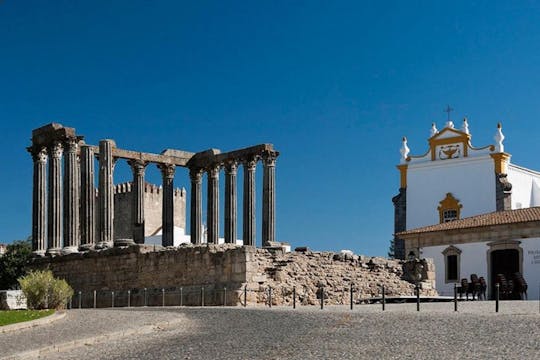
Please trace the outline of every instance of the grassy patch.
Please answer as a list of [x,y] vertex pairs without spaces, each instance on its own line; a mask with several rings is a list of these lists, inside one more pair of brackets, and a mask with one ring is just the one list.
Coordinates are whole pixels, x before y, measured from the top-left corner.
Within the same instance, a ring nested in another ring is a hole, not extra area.
[[37,319],[53,314],[54,310],[16,310],[0,311],[0,326],[21,322],[33,320]]

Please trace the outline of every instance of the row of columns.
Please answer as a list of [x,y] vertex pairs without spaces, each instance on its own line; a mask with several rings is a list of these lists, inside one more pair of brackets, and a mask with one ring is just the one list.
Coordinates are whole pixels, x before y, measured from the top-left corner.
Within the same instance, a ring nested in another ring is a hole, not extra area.
[[[48,146],[31,149],[34,164],[32,226],[33,249],[36,254],[42,255],[46,252],[52,254],[69,253],[92,248],[102,248],[114,246],[114,186],[113,177],[115,161],[113,150],[116,146],[113,140],[102,140],[99,144],[99,177],[97,205],[94,180],[95,176],[95,155],[93,146],[85,145],[80,146],[77,137],[61,141],[55,141]],[[255,173],[257,162],[263,160],[263,198],[262,241],[264,247],[275,240],[275,163],[277,152],[267,151],[260,155],[256,155],[240,160],[228,160],[223,165],[225,172],[225,243],[235,243],[237,235],[237,171],[240,162],[244,166],[243,223],[243,235],[244,245],[255,245],[256,230]],[[208,243],[218,244],[219,232],[219,175],[222,164],[215,164],[204,169],[196,167],[190,168],[191,190],[191,242],[199,245],[202,241],[202,176],[205,171],[208,175],[207,202]],[[145,223],[144,200],[145,169],[148,163],[142,160],[128,160],[133,173],[133,198],[132,209],[133,239],[135,243],[144,243],[144,227]],[[162,220],[162,246],[172,246],[174,235],[174,183],[175,165],[161,163],[157,165],[161,171],[163,183]],[[64,161],[64,174],[62,174],[62,156]],[[98,209],[97,220],[95,209],[96,205]],[[47,182],[47,164],[48,160],[48,178]]]
[[[256,236],[256,201],[255,172],[258,161],[262,158],[263,164],[263,194],[262,205],[263,211],[262,228],[262,243],[265,247],[275,241],[275,163],[278,153],[269,151],[262,154],[262,156],[256,155],[240,161],[244,169],[243,188],[243,227],[242,236],[244,245],[255,246]],[[207,239],[208,243],[218,244],[219,226],[219,180],[220,164],[214,164],[205,169],[194,167],[190,168],[191,190],[191,243],[196,244],[202,243],[202,175],[206,170],[207,176],[207,222],[208,226]],[[225,243],[235,243],[237,235],[237,173],[239,161],[230,159],[223,164],[225,175],[225,202],[224,229]]]

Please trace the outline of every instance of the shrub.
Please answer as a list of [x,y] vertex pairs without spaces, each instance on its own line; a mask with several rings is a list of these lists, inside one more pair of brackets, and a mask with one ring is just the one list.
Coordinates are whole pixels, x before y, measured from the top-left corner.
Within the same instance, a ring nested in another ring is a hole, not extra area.
[[27,306],[31,309],[61,309],[66,307],[69,298],[73,296],[73,290],[65,280],[55,278],[50,270],[44,271],[32,271],[27,275],[18,280],[22,290],[27,299]]
[[0,289],[16,289],[18,285],[17,279],[26,274],[26,270],[25,268],[29,260],[32,256],[31,242],[27,240],[28,241],[16,241],[7,246],[6,253],[2,256],[0,256]]

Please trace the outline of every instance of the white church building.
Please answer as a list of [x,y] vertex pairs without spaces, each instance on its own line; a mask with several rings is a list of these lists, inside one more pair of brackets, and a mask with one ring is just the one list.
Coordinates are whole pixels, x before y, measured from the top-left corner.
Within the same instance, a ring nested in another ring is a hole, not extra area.
[[511,155],[505,151],[503,143],[504,137],[501,125],[497,126],[493,145],[478,147],[472,145],[468,122],[464,119],[462,127],[457,129],[450,119],[440,131],[433,123],[428,143],[428,151],[422,155],[411,155],[406,138],[403,138],[400,163],[397,167],[400,173],[400,185],[399,194],[393,198],[395,210],[395,233],[394,242],[396,257],[401,258],[411,255],[434,260],[436,272],[436,287],[440,295],[453,295],[454,284],[474,274],[486,279],[488,296],[493,297],[495,280],[502,274],[507,279],[513,279],[518,272],[528,284],[528,299],[539,299],[540,271],[540,173],[511,163]]

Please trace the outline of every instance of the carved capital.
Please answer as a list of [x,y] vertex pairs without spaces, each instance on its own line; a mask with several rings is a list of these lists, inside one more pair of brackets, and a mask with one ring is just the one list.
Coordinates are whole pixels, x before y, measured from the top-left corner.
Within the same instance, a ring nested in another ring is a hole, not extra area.
[[64,141],[64,148],[66,152],[66,153],[73,154],[77,153],[78,148],[79,146],[77,138],[68,138],[68,139]]
[[211,165],[211,166],[207,168],[207,171],[209,178],[215,178],[213,179],[219,178],[220,167],[219,163],[218,165]]
[[190,168],[189,175],[192,183],[198,183],[198,184],[202,183],[202,173],[203,175],[202,169],[198,168]]
[[262,156],[264,166],[269,167],[275,167],[275,163],[278,155],[275,151],[266,151]]
[[258,159],[259,161],[259,156],[251,156],[253,157],[246,158],[242,160],[242,163],[245,169],[251,171],[255,171],[257,165]]
[[45,147],[41,148],[42,149],[32,151],[32,157],[34,162],[37,162],[42,164],[46,164],[47,162],[47,150]]
[[61,159],[62,157],[63,151],[63,147],[61,142],[59,141],[55,141],[51,146],[49,149],[49,153],[52,159]]
[[227,162],[224,164],[225,173],[228,175],[235,175],[237,174],[238,166],[238,161],[236,160],[232,160]]
[[158,167],[161,170],[162,176],[165,179],[172,179],[174,178],[175,170],[175,165],[171,164],[159,164]]
[[128,163],[132,169],[133,175],[137,177],[146,175],[145,174],[145,170],[148,163],[144,161],[140,160],[129,160]]

